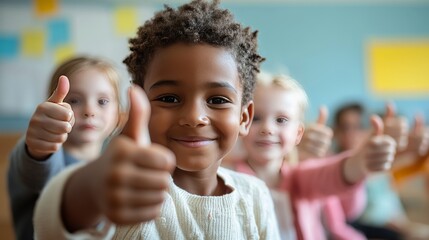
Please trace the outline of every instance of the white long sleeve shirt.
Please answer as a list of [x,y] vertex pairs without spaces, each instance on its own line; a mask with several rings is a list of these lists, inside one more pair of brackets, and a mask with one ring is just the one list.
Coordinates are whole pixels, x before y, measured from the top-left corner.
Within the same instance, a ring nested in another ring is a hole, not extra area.
[[231,193],[221,196],[202,196],[191,194],[175,185],[171,178],[169,189],[159,217],[152,221],[130,226],[116,226],[108,222],[102,227],[98,229],[88,229],[71,234],[66,231],[61,218],[60,209],[62,198],[62,191],[68,178],[77,170],[78,166],[69,169],[60,174],[48,184],[37,203],[34,221],[36,239],[151,239],[220,239],[224,240],[229,239],[233,240],[240,239],[280,239],[272,200],[268,189],[264,183],[257,178],[225,169],[219,167],[218,176],[232,189]]

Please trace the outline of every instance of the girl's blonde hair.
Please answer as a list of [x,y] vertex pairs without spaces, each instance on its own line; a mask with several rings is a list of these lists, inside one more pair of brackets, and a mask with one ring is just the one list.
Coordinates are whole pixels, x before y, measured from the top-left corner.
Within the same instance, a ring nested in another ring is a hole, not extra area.
[[260,72],[257,77],[256,86],[266,86],[264,87],[271,86],[278,87],[284,90],[290,91],[296,94],[299,106],[300,112],[300,120],[304,123],[305,112],[309,104],[308,97],[305,91],[301,85],[295,80],[289,76],[280,74],[281,75],[274,75],[264,72]]
[[113,66],[108,62],[104,60],[98,58],[86,56],[77,56],[79,57],[74,57],[64,62],[58,66],[52,75],[49,85],[48,92],[48,97],[53,93],[57,86],[59,78],[62,74],[66,76],[72,81],[71,76],[76,72],[87,69],[94,68],[106,75],[114,90],[116,99],[118,104],[118,113],[120,113],[120,99],[119,84],[120,80],[119,75]]

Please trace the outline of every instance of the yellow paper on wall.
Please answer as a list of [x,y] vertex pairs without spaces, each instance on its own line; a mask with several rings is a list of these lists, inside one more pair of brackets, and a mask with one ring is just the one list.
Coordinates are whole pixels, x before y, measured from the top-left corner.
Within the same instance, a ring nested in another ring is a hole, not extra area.
[[397,95],[418,94],[429,94],[429,40],[423,41],[374,42],[369,45],[369,70],[370,86],[375,93],[382,94],[393,94]]
[[74,46],[70,45],[64,45],[56,48],[55,51],[54,55],[55,57],[55,63],[58,64],[69,58],[73,56],[75,52]]
[[120,35],[129,36],[133,35],[136,33],[138,25],[138,20],[137,13],[136,9],[135,9],[131,7],[120,7],[116,9],[114,14],[116,33]]
[[24,30],[21,37],[22,37],[21,42],[21,49],[22,53],[24,56],[37,57],[42,56],[44,52],[45,48],[46,34],[45,32],[41,30],[32,29],[30,30]]
[[41,16],[48,15],[52,15],[58,11],[58,0],[34,0],[34,6],[36,14],[36,15]]

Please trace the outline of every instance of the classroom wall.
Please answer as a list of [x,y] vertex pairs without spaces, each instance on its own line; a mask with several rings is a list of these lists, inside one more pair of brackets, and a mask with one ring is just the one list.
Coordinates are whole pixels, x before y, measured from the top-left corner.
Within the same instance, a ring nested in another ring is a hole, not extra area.
[[[317,115],[317,110],[320,104],[325,104],[331,109],[336,109],[340,104],[353,100],[363,101],[373,113],[383,111],[385,101],[393,101],[401,113],[411,118],[417,112],[422,112],[429,120],[429,87],[417,94],[413,93],[380,94],[373,91],[370,86],[368,54],[367,49],[368,43],[375,40],[411,40],[422,40],[427,42],[429,38],[429,1],[422,3],[385,3],[363,4],[356,3],[350,4],[309,4],[237,5],[231,6],[238,19],[260,30],[260,40],[261,52],[267,59],[263,67],[275,72],[288,72],[302,84],[308,93],[311,105],[308,113],[307,120],[315,119]],[[427,68],[426,77],[429,84],[429,51],[427,51],[423,63]],[[411,74],[409,79],[403,79],[404,84],[415,84]]]
[[[364,102],[372,112],[381,112],[385,101],[390,100],[394,102],[401,113],[410,118],[417,112],[422,112],[429,120],[429,89],[422,88],[418,93],[410,92],[389,94],[378,92],[371,88],[371,80],[369,70],[368,44],[376,40],[397,41],[427,41],[429,37],[429,1],[279,1],[266,2],[255,0],[249,2],[229,0],[222,4],[230,8],[239,20],[255,29],[259,29],[260,51],[267,60],[263,65],[264,70],[288,73],[302,83],[309,95],[311,104],[307,116],[308,121],[316,119],[318,106],[325,103],[332,110],[347,101],[356,100]],[[13,132],[25,130],[28,120],[37,104],[45,99],[47,82],[53,68],[58,63],[62,44],[73,49],[72,53],[86,53],[102,56],[114,62],[124,80],[122,88],[126,88],[129,77],[121,62],[127,53],[127,39],[130,35],[119,33],[116,26],[118,9],[131,6],[137,14],[135,21],[138,25],[149,18],[154,11],[162,7],[159,1],[59,1],[59,8],[53,15],[39,17],[35,12],[34,1],[0,1],[0,37],[15,36],[22,45],[23,34],[33,29],[44,31],[46,36],[42,54],[31,56],[24,52],[21,44],[15,53],[4,52],[0,45],[0,132]],[[67,29],[68,38],[61,37],[61,27],[65,25]],[[413,75],[408,79],[402,79],[405,84],[413,84]],[[423,65],[429,66],[428,58],[423,58]],[[57,37],[49,38],[53,31],[57,31]],[[173,1],[174,5],[185,1]],[[67,55],[67,48],[61,53]]]

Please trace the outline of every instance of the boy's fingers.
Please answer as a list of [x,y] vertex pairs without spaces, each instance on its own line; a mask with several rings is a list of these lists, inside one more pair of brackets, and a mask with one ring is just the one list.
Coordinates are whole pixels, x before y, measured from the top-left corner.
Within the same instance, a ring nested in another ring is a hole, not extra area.
[[122,134],[134,140],[140,146],[146,146],[150,145],[151,141],[150,140],[148,127],[150,115],[150,105],[148,100],[145,94],[141,88],[137,86],[132,86],[129,90],[129,111],[128,120],[125,125],[123,129]]
[[372,115],[370,121],[373,128],[373,136],[378,136],[383,134],[384,130],[384,124],[382,120],[379,116],[376,115]]
[[323,106],[320,107],[319,111],[319,115],[317,121],[317,123],[322,125],[326,125],[326,124],[328,117],[328,111],[327,107],[323,105]]
[[69,91],[70,86],[68,78],[65,76],[60,76],[58,83],[56,88],[52,94],[48,99],[47,101],[55,103],[62,103]]

